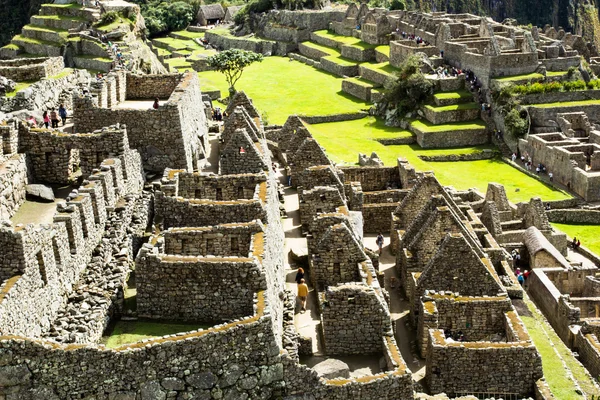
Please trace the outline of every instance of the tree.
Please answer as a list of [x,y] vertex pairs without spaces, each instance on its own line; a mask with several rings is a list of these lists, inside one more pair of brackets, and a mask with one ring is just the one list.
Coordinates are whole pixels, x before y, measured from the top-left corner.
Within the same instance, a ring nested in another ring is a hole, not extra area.
[[244,68],[245,68],[255,62],[261,62],[263,58],[262,54],[254,53],[254,52],[237,49],[230,49],[218,53],[212,56],[207,59],[207,64],[215,70],[224,74],[229,85],[230,96],[236,93],[235,85],[242,75]]

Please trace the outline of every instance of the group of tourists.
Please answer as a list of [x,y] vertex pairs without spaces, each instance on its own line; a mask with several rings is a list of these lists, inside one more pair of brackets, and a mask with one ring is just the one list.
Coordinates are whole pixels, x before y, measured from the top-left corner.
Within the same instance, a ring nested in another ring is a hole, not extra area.
[[49,113],[47,110],[43,112],[43,125],[47,128],[51,127],[54,128],[58,128],[61,120],[62,120],[62,125],[65,126],[68,114],[67,110],[63,104],[60,104],[58,111],[54,108],[52,108]]
[[520,268],[516,268],[515,273],[516,276],[518,281],[521,286],[524,286],[531,272],[532,271],[526,270],[523,272],[521,272]]
[[579,240],[575,237],[574,237],[572,241],[571,246],[574,249],[572,250],[577,250],[579,249],[581,244]]
[[430,44],[429,42],[425,40],[421,37],[417,35],[412,34],[408,34],[407,32],[402,31],[401,34],[403,39],[414,40],[418,46],[419,45],[429,46]]

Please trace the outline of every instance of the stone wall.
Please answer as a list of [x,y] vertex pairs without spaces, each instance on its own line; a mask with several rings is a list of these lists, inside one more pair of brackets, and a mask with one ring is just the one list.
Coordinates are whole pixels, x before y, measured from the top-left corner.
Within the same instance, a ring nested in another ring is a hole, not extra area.
[[388,203],[363,204],[362,211],[364,221],[364,225],[363,227],[364,233],[382,233],[388,231],[392,221],[392,214],[399,204],[396,202],[391,202]]
[[388,309],[382,297],[371,287],[357,283],[329,287],[325,293],[325,299],[327,303],[324,307],[321,318],[322,322],[325,351],[327,355],[376,354],[382,352],[381,340],[382,336],[391,335],[391,322]]
[[[88,132],[117,123],[127,124],[128,128],[130,147],[138,149],[142,155],[145,168],[161,172],[167,167],[186,169],[192,171],[197,168],[198,161],[204,157],[204,149],[201,138],[207,134],[207,124],[197,74],[187,73],[182,76],[176,75],[180,80],[167,102],[161,103],[158,109],[152,110],[150,101],[147,109],[103,108],[100,96],[95,98],[90,95],[74,95],[74,131],[79,132]],[[155,86],[157,93],[166,92],[165,86],[171,85],[168,77],[155,78],[148,76],[131,78],[136,81],[150,79],[144,91],[148,91]],[[134,91],[134,95],[145,95],[142,91]]]
[[163,100],[169,99],[181,81],[181,76],[177,74],[149,75],[128,74],[126,84],[127,96],[127,100],[153,100],[156,98]]
[[386,190],[392,187],[397,188],[401,188],[402,184],[400,180],[399,170],[397,166],[389,167],[368,167],[342,166],[339,168],[344,174],[344,182],[360,182],[363,190],[365,192]]
[[155,319],[182,321],[209,322],[225,321],[249,316],[253,314],[254,295],[257,291],[266,289],[266,281],[262,267],[257,261],[247,257],[223,257],[207,258],[200,256],[185,256],[146,254],[142,251],[136,262],[137,314],[141,317]]
[[[172,184],[176,185],[176,190],[173,194],[184,198],[193,199],[222,200],[227,201],[241,199],[251,199],[258,195],[257,191],[264,190],[266,179],[265,173],[253,174],[246,174],[221,176],[197,173],[190,173],[181,171],[173,175],[175,178]],[[165,176],[169,174],[168,171]]]
[[36,81],[56,75],[64,68],[64,62],[62,57],[53,57],[49,58],[27,58],[11,60],[0,60],[0,75],[17,82],[32,81]]
[[583,224],[600,224],[600,211],[595,210],[577,209],[560,209],[558,210],[554,209],[546,211],[546,215],[551,222],[560,223]]
[[248,222],[255,220],[264,220],[266,214],[263,204],[260,199],[227,201],[216,201],[197,199],[186,199],[179,197],[166,196],[163,192],[157,192],[155,199],[155,213],[162,221],[165,228],[175,227],[206,226],[225,223]]
[[7,220],[15,214],[18,209],[25,200],[26,193],[25,188],[29,182],[26,158],[25,154],[15,154],[3,163],[0,173],[0,220]]
[[[118,398],[166,398],[167,394],[184,398],[204,397],[223,398],[268,398],[282,396],[283,367],[279,355],[279,348],[272,334],[270,317],[265,315],[267,305],[259,292],[256,314],[252,317],[205,330],[193,331],[181,336],[152,339],[144,344],[125,345],[115,350],[108,350],[100,346],[69,346],[57,345],[50,342],[36,342],[13,339],[4,340],[0,345],[0,353],[5,361],[0,371],[4,383],[0,394],[15,393],[21,398],[72,399],[92,396],[104,400]],[[231,347],[236,348],[235,352],[224,358],[221,352],[228,352]],[[89,371],[105,371],[101,374],[82,372],[82,364]],[[142,371],[154,370],[150,376]]]

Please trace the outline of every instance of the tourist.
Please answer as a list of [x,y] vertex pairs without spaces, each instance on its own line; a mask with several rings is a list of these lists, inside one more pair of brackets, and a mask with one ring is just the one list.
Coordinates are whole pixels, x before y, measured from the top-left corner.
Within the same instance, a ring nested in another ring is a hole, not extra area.
[[53,108],[50,113],[50,119],[52,124],[52,128],[58,128],[59,122],[59,117],[57,111],[56,113],[56,109]]
[[575,249],[576,249],[577,243],[577,239],[575,236],[572,241],[572,248]]
[[444,56],[444,50],[440,50],[440,58],[442,58],[443,60]]
[[43,116],[43,122],[46,129],[49,128],[50,118],[47,111],[44,111]]
[[159,99],[160,98],[156,97],[153,105],[153,109],[155,109],[155,110],[159,108]]
[[301,268],[298,268],[297,273],[295,278],[295,282],[298,284],[300,284],[303,279],[305,274],[303,268],[299,267]]
[[578,250],[581,244],[579,240],[577,240],[576,246],[576,250]]
[[298,285],[298,291],[297,295],[300,300],[301,307],[301,311],[302,313],[306,311],[306,303],[309,290],[308,287],[305,282],[305,279],[301,279],[299,284]]
[[553,173],[551,172],[549,172],[548,175],[550,181],[552,182],[553,180]]
[[376,239],[376,243],[378,247],[380,256],[382,254],[382,250],[384,242],[384,238],[382,234],[380,233],[379,233]]
[[37,128],[37,123],[36,119],[32,116],[29,116],[26,121],[28,122],[31,127],[36,128]]
[[517,279],[520,285],[523,286],[524,286],[525,280],[525,278],[523,274],[519,274],[517,277]]
[[513,153],[511,157],[512,162],[516,162],[515,161],[517,157],[516,153],[513,152]]
[[60,117],[62,120],[62,125],[65,126],[67,118],[67,111],[63,104],[60,104],[59,109],[59,113]]

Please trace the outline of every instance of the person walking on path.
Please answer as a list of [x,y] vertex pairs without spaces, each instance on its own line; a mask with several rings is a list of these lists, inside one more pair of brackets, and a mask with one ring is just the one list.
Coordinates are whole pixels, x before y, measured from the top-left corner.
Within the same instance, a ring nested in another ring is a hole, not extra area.
[[306,306],[307,298],[309,290],[308,287],[305,282],[305,279],[301,279],[299,284],[298,285],[298,298],[300,299],[301,307],[301,311],[303,314],[306,310]]
[[298,284],[300,284],[303,279],[305,274],[303,268],[299,267],[301,268],[298,268],[297,273],[295,278],[295,282]]
[[378,247],[379,251],[379,255],[381,255],[382,254],[382,250],[384,242],[384,238],[382,234],[380,233],[379,233],[376,239],[376,243]]
[[156,97],[153,105],[153,109],[155,109],[155,110],[159,108],[159,99],[160,98]]
[[50,119],[52,124],[52,128],[58,128],[59,122],[59,117],[57,111],[56,113],[56,109],[53,108],[50,113]]
[[50,118],[47,111],[44,111],[43,116],[43,122],[46,129],[50,128],[49,127],[50,122]]
[[67,111],[63,104],[60,104],[59,109],[59,113],[60,117],[62,120],[62,125],[65,126],[67,118]]

